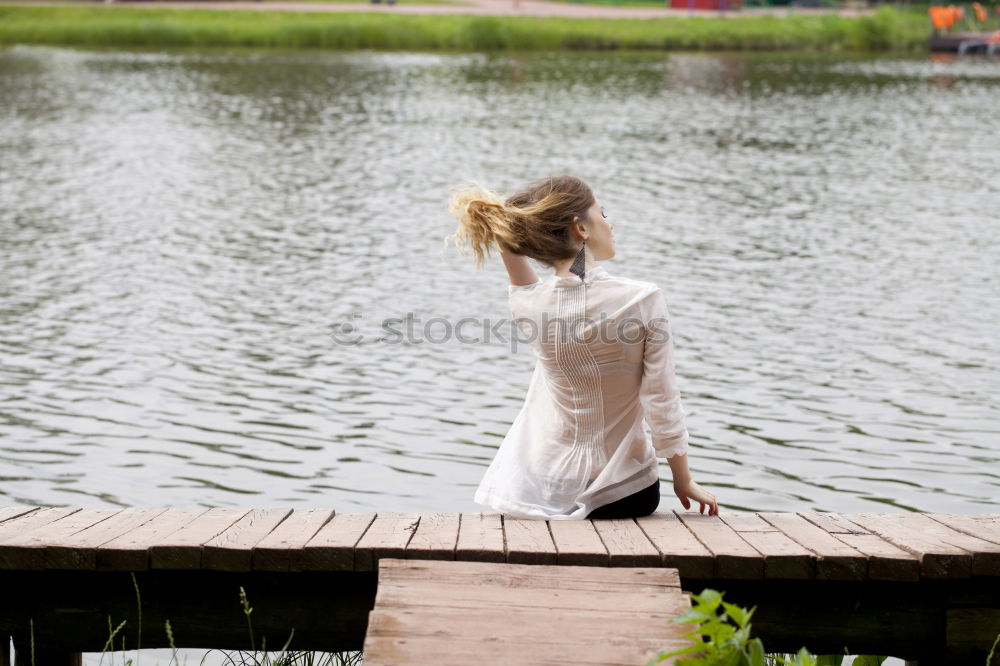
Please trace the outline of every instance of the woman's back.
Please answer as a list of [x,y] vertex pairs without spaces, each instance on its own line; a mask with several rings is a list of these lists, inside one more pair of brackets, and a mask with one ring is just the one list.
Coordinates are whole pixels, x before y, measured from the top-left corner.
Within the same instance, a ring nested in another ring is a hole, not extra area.
[[[682,453],[687,450],[687,437],[670,353],[647,359],[646,352],[669,352],[668,324],[660,304],[663,296],[655,284],[610,275],[599,265],[583,277],[553,275],[532,285],[509,287],[509,303],[522,339],[530,343],[538,360],[522,410],[501,446],[505,454],[490,468],[476,497],[496,507],[499,501],[506,513],[552,518],[577,518],[656,482],[657,452]],[[644,402],[671,400],[673,409],[659,430],[671,434],[669,441],[659,438],[660,452],[651,447],[643,429]],[[655,384],[668,393],[658,397],[644,394],[643,387]],[[649,362],[660,363],[659,371],[647,374]]]

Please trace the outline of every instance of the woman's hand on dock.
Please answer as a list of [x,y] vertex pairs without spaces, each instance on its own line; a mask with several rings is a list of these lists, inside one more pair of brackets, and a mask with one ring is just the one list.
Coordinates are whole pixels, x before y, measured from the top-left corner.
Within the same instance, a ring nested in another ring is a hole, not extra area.
[[703,514],[707,505],[708,509],[708,515],[718,515],[718,506],[716,498],[712,493],[704,489],[692,480],[687,480],[686,482],[674,483],[674,489],[675,493],[680,500],[685,509],[691,509],[691,499],[700,503],[699,512]]

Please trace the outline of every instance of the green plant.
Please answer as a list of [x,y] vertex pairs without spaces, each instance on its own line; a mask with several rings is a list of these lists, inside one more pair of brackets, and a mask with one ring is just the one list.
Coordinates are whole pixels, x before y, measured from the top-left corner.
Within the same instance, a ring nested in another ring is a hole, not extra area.
[[989,653],[986,659],[986,666],[990,666],[991,665],[995,650],[1000,642],[1000,634],[999,632],[992,645]]
[[[723,600],[724,593],[706,587],[701,594],[691,594],[694,605],[683,614],[673,619],[672,623],[695,624],[695,628],[683,635],[693,640],[693,645],[668,653],[662,653],[648,662],[647,666],[661,662],[670,657],[685,655],[693,655],[682,661],[687,666],[840,666],[844,655],[812,655],[804,646],[795,654],[766,654],[760,638],[751,638],[751,618],[757,607],[747,609]],[[852,666],[879,666],[888,656],[860,655],[853,660]]]
[[750,639],[750,620],[757,606],[747,610],[722,600],[723,593],[707,588],[700,594],[691,594],[694,606],[678,617],[673,619],[673,623],[696,624],[694,629],[683,635],[693,640],[693,645],[667,653],[661,653],[646,665],[658,663],[670,657],[685,655],[696,655],[686,660],[692,666],[721,666],[725,664],[735,666],[765,666],[765,656],[763,645],[759,638]]

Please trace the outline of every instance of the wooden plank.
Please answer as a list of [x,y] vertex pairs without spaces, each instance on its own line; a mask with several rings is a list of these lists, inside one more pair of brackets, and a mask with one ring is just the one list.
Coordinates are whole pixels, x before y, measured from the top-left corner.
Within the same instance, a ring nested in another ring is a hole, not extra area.
[[257,543],[253,550],[252,565],[254,570],[284,572],[297,570],[298,553],[305,545],[334,515],[333,509],[296,509],[270,533]]
[[811,579],[816,577],[816,558],[814,554],[793,540],[769,523],[753,513],[720,512],[718,516],[752,546],[764,556],[764,578],[801,579]]
[[906,527],[928,534],[943,542],[962,549],[971,553],[971,575],[976,576],[1000,576],[1000,543],[995,543],[975,535],[967,534],[948,525],[940,522],[929,515],[921,513],[908,513],[903,515],[903,521]]
[[149,547],[172,534],[208,511],[199,507],[198,509],[168,509],[142,525],[98,546],[96,550],[96,563],[98,570],[129,571],[147,570],[149,566]]
[[658,512],[636,519],[637,524],[661,554],[661,564],[665,567],[674,567],[680,571],[680,575],[686,578],[709,579],[714,576],[714,556],[671,510],[670,512]]
[[460,514],[454,513],[430,513],[421,515],[417,527],[405,548],[406,557],[414,559],[454,560],[460,527]]
[[971,555],[965,550],[943,542],[931,535],[910,529],[903,523],[903,514],[887,514],[860,513],[847,515],[843,517],[877,535],[898,547],[915,555],[920,563],[920,573],[923,578],[966,578],[971,576]]
[[377,571],[379,559],[384,557],[401,558],[405,557],[406,547],[417,528],[421,517],[414,513],[389,512],[377,514],[375,519],[355,546],[355,571]]
[[201,565],[203,544],[213,539],[250,512],[245,508],[217,508],[210,509],[170,534],[149,545],[149,560],[151,569],[195,570],[200,569]]
[[823,580],[863,580],[867,579],[868,560],[867,556],[837,539],[821,528],[807,521],[796,513],[775,513],[770,512],[756,514],[764,520],[779,529],[790,538],[816,554],[818,559],[816,563],[816,578]]
[[639,526],[634,519],[604,519],[591,521],[600,537],[610,556],[610,566],[633,567],[642,567],[659,566],[662,561],[662,555]]
[[[823,529],[830,534],[871,534],[871,532],[851,522],[839,514],[835,513],[818,512],[808,513],[808,520]],[[806,512],[799,515],[807,516]]]
[[495,608],[487,602],[477,613],[468,608],[454,608],[442,606],[375,608],[369,615],[368,633],[378,635],[419,636],[431,633],[440,640],[449,642],[452,638],[485,633],[492,640],[507,642],[517,640],[533,644],[549,642],[555,639],[564,644],[599,644],[622,633],[622,625],[628,623],[628,633],[647,636],[661,630],[685,610],[680,604],[666,599],[660,612],[628,612],[616,615],[600,608],[578,608],[571,613],[555,613],[550,609],[533,607]]
[[[920,580],[920,563],[915,555],[892,544],[876,534],[872,533],[858,525],[852,524],[850,528],[846,527],[849,522],[836,514],[799,512],[799,515],[811,523],[819,527],[835,538],[857,550],[868,557],[868,579],[873,580],[912,581]],[[830,528],[838,531],[829,532]]]
[[6,507],[0,507],[0,523],[37,510],[41,507],[29,506],[8,506]]
[[95,570],[97,565],[97,547],[146,523],[165,511],[161,508],[144,508],[130,507],[116,512],[111,516],[77,532],[59,537],[52,535],[46,538],[45,544],[41,547],[46,569]]
[[676,512],[679,518],[712,553],[714,557],[714,567],[713,574],[715,578],[762,579],[764,572],[764,557],[718,516],[687,512]]
[[945,525],[954,530],[959,531],[995,544],[1000,544],[1000,514],[975,515],[941,514],[924,514],[932,519]]
[[506,562],[503,526],[500,513],[461,513],[460,528],[454,559],[459,560],[490,562]]
[[79,508],[63,507],[55,507],[53,508],[44,508],[0,523],[0,544],[9,538],[17,538],[27,532],[61,519],[79,511]]
[[251,571],[252,563],[253,547],[278,526],[292,511],[287,508],[274,508],[270,509],[253,509],[217,536],[204,543],[202,549],[201,568],[206,570],[223,571]]
[[611,623],[626,620],[631,613],[661,613],[666,610],[661,586],[647,586],[640,589],[633,586],[612,587],[606,583],[599,589],[581,590],[563,587],[543,587],[532,585],[518,587],[469,585],[439,580],[406,579],[386,582],[379,580],[375,604],[397,606],[447,606],[451,608],[462,608],[479,611],[486,600],[494,607],[505,608],[507,612],[514,612],[521,608],[547,609],[551,612],[565,612],[571,614],[582,608],[603,609]]
[[[686,643],[656,637],[637,639],[606,639],[600,643],[583,643],[571,644],[558,642],[525,644],[517,641],[501,642],[487,633],[485,637],[467,638],[450,636],[447,644],[436,637],[377,635],[365,641],[365,666],[396,666],[409,663],[423,663],[438,666],[464,666],[483,662],[484,649],[488,649],[489,659],[496,663],[524,666],[566,664],[585,666],[593,664],[602,666],[632,664],[646,664],[662,651],[667,652],[685,647]],[[408,661],[418,654],[419,662]],[[666,666],[671,661],[663,661]]]
[[0,544],[0,569],[39,570],[49,568],[46,556],[46,546],[51,543],[58,543],[71,535],[106,519],[121,511],[120,509],[106,510],[84,509],[70,513],[59,519],[23,532],[19,534],[8,534]]
[[[662,650],[674,649],[689,644],[680,634],[690,628],[669,622],[689,607],[689,596],[680,591],[676,569],[648,568],[608,568],[588,566],[496,564],[478,562],[410,561],[388,558],[381,560],[375,608],[370,614],[364,648],[366,665],[408,663],[463,664],[481,661],[487,644],[490,663],[538,664],[542,663],[607,664],[645,663]],[[576,587],[584,581],[597,589]]]
[[377,518],[375,513],[341,513],[333,516],[305,545],[294,560],[294,569],[301,571],[324,570],[328,571],[343,570],[355,570],[355,546]]
[[550,532],[557,551],[557,563],[561,565],[581,565],[610,566],[610,556],[594,526],[594,520],[550,520],[549,525]]
[[[680,576],[675,568],[619,568],[584,566],[542,565],[512,565],[496,568],[492,563],[474,562],[455,562],[448,572],[448,583],[456,585],[513,588],[546,588],[556,590],[580,590],[594,592],[605,590],[610,586],[647,591],[664,587],[680,588]],[[413,566],[405,567],[395,565],[392,572],[392,581],[417,581],[426,580],[434,574],[436,561],[410,561]]]
[[558,554],[549,529],[549,521],[529,519],[514,518],[503,516],[502,520],[504,532],[506,553],[506,559],[507,563],[528,564],[555,564],[558,560]]
[[973,575],[973,562],[977,551],[976,572],[994,573],[1000,565],[1000,547],[984,540],[957,532],[942,524],[919,513],[889,514],[862,513],[847,515],[848,519],[882,536],[896,545],[917,555],[921,561],[921,575],[932,578],[964,578]]

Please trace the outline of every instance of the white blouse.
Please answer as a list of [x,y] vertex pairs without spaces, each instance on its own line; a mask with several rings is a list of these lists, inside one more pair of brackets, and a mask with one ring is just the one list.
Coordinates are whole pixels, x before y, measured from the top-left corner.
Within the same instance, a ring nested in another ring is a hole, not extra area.
[[[551,275],[531,285],[509,285],[509,306],[523,340],[530,342],[536,361],[524,403],[475,492],[474,501],[513,517],[544,519],[583,519],[593,510],[651,486],[658,478],[657,457],[668,458],[688,452],[688,434],[675,373],[672,339],[664,294],[654,283],[609,275],[600,264],[580,277]],[[646,435],[646,424],[651,428],[651,441]]]

